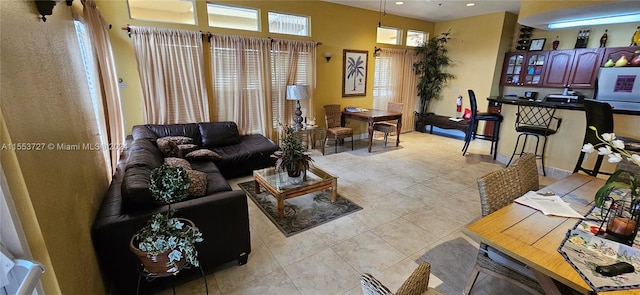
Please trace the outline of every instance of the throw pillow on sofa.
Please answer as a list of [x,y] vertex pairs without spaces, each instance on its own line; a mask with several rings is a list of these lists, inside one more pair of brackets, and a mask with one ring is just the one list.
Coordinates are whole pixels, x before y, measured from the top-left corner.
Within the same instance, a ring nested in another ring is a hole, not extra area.
[[174,142],[165,138],[158,138],[156,142],[159,150],[160,150],[165,157],[182,157],[180,150],[178,147],[178,145]]
[[187,170],[187,173],[190,179],[190,184],[187,191],[189,195],[200,197],[206,195],[207,185],[207,174],[203,172],[195,170]]
[[186,170],[190,170],[192,169],[191,166],[188,161],[182,158],[173,157],[169,157],[164,159],[164,163],[174,168],[177,167],[181,167],[185,169]]
[[193,139],[189,137],[185,136],[167,136],[161,138],[166,139],[174,142],[178,145],[187,144],[191,144],[193,143]]
[[198,149],[200,148],[195,144],[178,144],[178,148],[180,149],[182,155],[185,155],[189,153]]
[[213,151],[206,149],[200,149],[195,151],[191,152],[186,155],[185,156],[186,159],[203,160],[220,160],[222,157],[220,155]]

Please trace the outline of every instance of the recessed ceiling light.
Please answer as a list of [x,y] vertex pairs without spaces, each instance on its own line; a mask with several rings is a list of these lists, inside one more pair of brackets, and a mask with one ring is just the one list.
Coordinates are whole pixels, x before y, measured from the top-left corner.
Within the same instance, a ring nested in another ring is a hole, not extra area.
[[402,5],[405,3],[402,1],[396,1],[395,4],[398,5]]
[[469,2],[471,3],[467,3],[466,6],[469,7],[475,6],[475,3],[473,2]]

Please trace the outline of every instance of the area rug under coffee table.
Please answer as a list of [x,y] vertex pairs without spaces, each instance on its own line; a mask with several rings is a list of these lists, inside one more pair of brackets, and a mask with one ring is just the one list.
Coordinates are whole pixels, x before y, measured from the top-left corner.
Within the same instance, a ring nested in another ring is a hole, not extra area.
[[338,194],[336,202],[331,202],[330,198],[331,194],[330,191],[325,190],[308,194],[294,198],[285,200],[284,218],[277,218],[277,206],[275,198],[265,191],[255,194],[254,181],[250,181],[238,184],[252,200],[278,228],[284,235],[288,237],[333,220],[357,211],[363,208]]

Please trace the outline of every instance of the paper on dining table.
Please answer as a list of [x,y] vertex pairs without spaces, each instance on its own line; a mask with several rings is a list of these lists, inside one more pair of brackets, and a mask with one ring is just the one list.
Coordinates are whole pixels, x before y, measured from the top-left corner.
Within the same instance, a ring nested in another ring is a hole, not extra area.
[[540,211],[546,215],[551,215],[564,217],[577,218],[583,218],[583,216],[572,208],[557,195],[547,196],[540,195],[533,191],[529,191],[524,195],[515,200],[515,202],[535,209]]

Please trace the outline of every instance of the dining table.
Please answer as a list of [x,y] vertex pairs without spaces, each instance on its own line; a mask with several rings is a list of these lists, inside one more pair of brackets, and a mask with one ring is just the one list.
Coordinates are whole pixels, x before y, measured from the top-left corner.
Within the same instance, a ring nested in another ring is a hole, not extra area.
[[[546,294],[569,294],[571,289],[583,294],[595,294],[594,291],[558,250],[568,233],[580,219],[547,215],[533,208],[514,202],[464,227],[463,232],[474,240],[484,243],[525,264],[531,270]],[[587,215],[594,206],[594,197],[597,190],[604,185],[606,180],[582,174],[574,173],[551,184],[539,190],[540,193],[553,192],[583,216]],[[640,289],[634,290],[610,291],[597,294],[640,294]]]
[[375,122],[388,121],[397,120],[396,129],[396,147],[399,146],[399,141],[400,133],[402,126],[402,113],[392,112],[384,110],[372,109],[368,109],[363,111],[360,110],[356,111],[348,111],[346,110],[342,112],[341,121],[341,126],[345,126],[346,119],[368,122],[368,152],[371,152],[372,148],[373,138],[373,127]]

